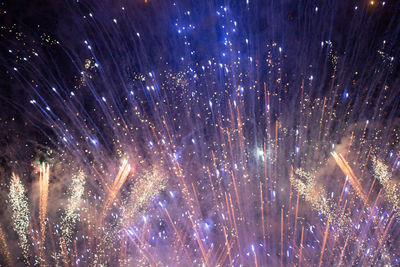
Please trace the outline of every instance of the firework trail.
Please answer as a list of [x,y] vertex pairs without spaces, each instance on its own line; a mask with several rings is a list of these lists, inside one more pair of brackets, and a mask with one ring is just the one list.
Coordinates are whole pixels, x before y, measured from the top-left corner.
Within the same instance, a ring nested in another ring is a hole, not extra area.
[[12,208],[12,215],[13,225],[15,232],[17,232],[19,239],[19,243],[21,248],[23,252],[23,255],[26,261],[28,260],[30,246],[28,242],[28,236],[30,220],[29,217],[30,211],[29,213],[28,200],[26,194],[25,189],[18,176],[17,177],[14,173],[11,180],[9,196],[10,204]]
[[[58,10],[65,10],[64,16],[56,15],[57,23],[34,25],[5,24],[1,29],[1,69],[13,88],[22,88],[22,100],[7,99],[22,116],[26,125],[33,125],[44,144],[29,159],[41,162],[38,175],[32,171],[21,171],[16,163],[12,170],[34,181],[39,181],[39,190],[26,191],[18,175],[10,176],[8,197],[13,227],[9,229],[3,220],[0,239],[4,260],[9,264],[68,266],[356,266],[380,265],[397,266],[400,260],[399,189],[400,96],[398,70],[400,17],[391,11],[399,7],[397,3],[365,1],[356,4],[344,1],[311,2],[271,1],[267,3],[249,0],[227,2],[221,5],[208,1],[190,2],[144,1],[119,2],[107,1],[70,1],[52,4]],[[18,235],[18,246],[4,237]],[[35,193],[39,193],[38,211],[33,201]]]
[[61,223],[62,227],[62,236],[64,240],[61,242],[67,246],[72,241],[74,228],[76,222],[79,217],[78,212],[82,204],[82,197],[84,193],[85,177],[82,172],[77,175],[73,176],[71,184],[70,197],[67,204],[65,209],[65,213],[63,219]]
[[331,153],[338,165],[344,173],[349,179],[350,183],[352,186],[356,191],[359,198],[363,200],[364,204],[367,203],[367,199],[365,195],[362,190],[362,186],[349,165],[342,155],[335,152],[331,152]]
[[131,166],[129,165],[127,160],[124,160],[120,169],[112,185],[109,189],[109,195],[105,201],[103,213],[105,214],[111,205],[114,201],[118,193],[122,186],[125,182],[128,176],[131,169]]
[[7,266],[12,266],[11,254],[10,253],[9,248],[7,243],[6,238],[3,231],[1,227],[0,228],[0,236],[1,248],[2,254],[5,260],[5,264],[9,265]]
[[45,246],[46,232],[46,220],[47,212],[48,198],[49,176],[49,167],[44,164],[40,166],[39,187],[39,192],[40,196],[39,201],[39,205],[40,233],[41,233],[40,238],[41,242],[40,243],[42,247],[41,252],[42,253],[41,258],[43,258],[44,254],[43,256]]

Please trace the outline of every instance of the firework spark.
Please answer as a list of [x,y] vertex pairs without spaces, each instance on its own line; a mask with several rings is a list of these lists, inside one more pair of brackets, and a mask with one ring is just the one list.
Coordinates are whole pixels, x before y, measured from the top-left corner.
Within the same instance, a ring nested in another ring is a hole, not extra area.
[[82,197],[84,193],[85,179],[85,175],[81,172],[77,175],[73,176],[71,183],[70,190],[70,196],[67,204],[65,208],[65,214],[61,223],[62,231],[62,236],[64,239],[62,242],[63,246],[67,246],[72,241],[74,228],[76,222],[79,217],[78,212],[82,204]]
[[[132,1],[128,3],[90,0],[67,3],[56,2],[57,10],[65,10],[55,23],[35,23],[34,27],[13,24],[0,27],[2,69],[12,88],[23,92],[22,100],[9,99],[13,108],[23,115],[0,120],[9,131],[19,118],[38,132],[35,146],[27,143],[29,170],[23,169],[20,160],[5,161],[23,180],[13,174],[9,183],[9,203],[13,228],[3,226],[0,234],[1,256],[11,264],[20,264],[21,253],[7,237],[17,234],[25,265],[78,266],[337,266],[399,265],[399,228],[400,191],[398,182],[400,138],[398,123],[399,109],[398,45],[399,17],[388,11],[384,3],[358,3],[357,7],[348,1],[332,1],[317,3],[271,1],[267,6],[261,1],[234,1],[221,5],[208,1],[174,1]],[[26,191],[23,185],[38,180],[39,190]],[[38,173],[32,171],[34,159],[41,162]],[[24,140],[24,136],[19,132],[15,136]],[[39,192],[39,206],[34,200]]]
[[374,156],[373,161],[373,166],[375,175],[379,182],[382,184],[384,192],[384,196],[387,200],[392,206],[392,207],[395,213],[396,211],[397,216],[400,216],[400,189],[399,184],[395,182],[392,178],[392,175],[390,171],[388,166],[384,164],[381,160]]
[[12,210],[12,217],[14,230],[18,234],[20,247],[22,248],[24,259],[28,262],[30,247],[28,240],[30,221],[30,214],[28,204],[28,200],[26,194],[25,189],[18,176],[13,173],[11,180],[9,196],[9,199]]

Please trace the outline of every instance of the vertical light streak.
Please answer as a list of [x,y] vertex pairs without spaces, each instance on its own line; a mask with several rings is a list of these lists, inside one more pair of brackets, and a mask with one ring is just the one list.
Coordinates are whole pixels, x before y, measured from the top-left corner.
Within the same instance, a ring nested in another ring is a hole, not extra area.
[[301,235],[300,246],[299,250],[300,248],[299,257],[299,267],[301,267],[302,260],[302,256],[303,242],[304,226],[302,228]]
[[193,221],[192,217],[189,217],[190,221],[192,225],[192,229],[194,230],[195,234],[195,238],[200,249],[204,262],[204,263],[207,267],[209,266],[208,261],[208,259],[205,252],[203,244],[198,231],[196,226],[194,222]]
[[39,212],[40,220],[41,242],[41,246],[44,247],[45,240],[46,226],[45,224],[47,213],[48,189],[49,185],[49,177],[50,173],[49,166],[44,163],[43,163],[40,168],[39,184],[40,194],[39,205],[40,209]]
[[2,254],[5,260],[5,264],[8,266],[12,266],[13,265],[12,263],[11,256],[8,245],[7,244],[6,238],[3,231],[1,225],[0,228],[0,255]]
[[321,136],[323,121],[324,115],[326,104],[326,100],[327,100],[325,96],[324,98],[324,102],[322,107],[322,111],[320,121],[319,125],[320,124],[318,135],[318,143],[319,143]]
[[294,244],[295,242],[296,237],[297,223],[298,214],[299,204],[299,200],[300,194],[298,191],[297,195],[296,206],[295,214],[294,227],[293,242]]
[[265,230],[264,213],[264,201],[262,188],[262,184],[260,181],[260,201],[262,221],[262,228],[263,242],[263,246],[267,245],[266,244],[265,235]]
[[258,267],[258,263],[257,258],[256,251],[253,251],[254,257],[254,263],[255,267]]
[[284,243],[283,238],[283,208],[281,208],[281,220],[280,237],[281,240],[280,244],[281,242],[280,251],[280,265],[283,266],[283,241]]
[[322,265],[322,261],[325,249],[326,243],[328,236],[329,227],[330,219],[328,218],[326,225],[325,231],[324,234],[323,244],[322,246],[321,253],[319,261],[319,265],[318,266],[320,267]]
[[345,251],[347,244],[349,240],[350,236],[347,236],[346,240],[342,249],[341,252],[338,264],[338,266],[342,266],[341,265]]
[[223,228],[225,239],[227,252],[229,259],[229,264],[232,265],[232,259],[231,254],[230,250],[231,252],[231,247],[229,242],[228,237],[227,235],[225,225]]

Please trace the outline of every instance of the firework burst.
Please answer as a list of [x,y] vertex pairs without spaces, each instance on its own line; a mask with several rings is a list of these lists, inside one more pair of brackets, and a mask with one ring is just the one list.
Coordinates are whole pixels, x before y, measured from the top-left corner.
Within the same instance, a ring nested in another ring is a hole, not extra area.
[[[8,183],[8,200],[13,228],[8,230],[5,220],[0,229],[1,256],[8,265],[83,266],[335,266],[399,265],[399,202],[399,110],[398,44],[399,16],[389,12],[386,3],[367,2],[354,6],[346,1],[324,3],[273,1],[267,5],[258,1],[241,1],[218,5],[207,1],[198,3],[151,1],[136,1],[124,4],[110,1],[54,4],[66,11],[56,24],[33,28],[10,25],[2,26],[2,69],[12,85],[23,89],[23,104],[8,97],[27,125],[33,125],[41,138],[28,161],[40,160],[39,172],[19,169],[20,163],[11,166],[15,172]],[[38,181],[38,189],[24,190],[31,180]],[[18,246],[6,237],[17,234]],[[388,26],[376,23],[384,19]]]

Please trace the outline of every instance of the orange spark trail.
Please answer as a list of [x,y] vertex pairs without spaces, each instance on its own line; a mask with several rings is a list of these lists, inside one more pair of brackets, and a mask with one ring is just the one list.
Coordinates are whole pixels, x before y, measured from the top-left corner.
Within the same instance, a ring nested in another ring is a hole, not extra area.
[[281,209],[281,250],[280,261],[280,265],[283,266],[283,209]]
[[6,262],[6,266],[12,266],[11,256],[6,240],[5,236],[3,232],[2,227],[0,227],[0,249],[1,247],[0,255],[2,254],[4,257]]
[[168,218],[176,234],[181,245],[183,250],[184,250],[185,254],[185,255],[190,262],[190,257],[186,247],[185,246],[185,245],[180,234],[177,229],[167,209],[165,207],[164,210],[165,211]]
[[364,193],[362,189],[362,187],[359,181],[350,167],[347,162],[339,152],[339,154],[335,152],[331,152],[331,154],[335,160],[336,162],[343,172],[349,179],[349,181],[352,186],[356,192],[358,196],[362,199],[365,205],[367,204],[367,198]]
[[40,168],[39,185],[40,189],[39,210],[40,223],[41,239],[41,244],[42,252],[40,253],[44,253],[45,234],[46,228],[45,223],[47,211],[48,192],[49,180],[49,165],[47,165],[47,167],[44,163]]
[[350,236],[347,236],[346,240],[341,253],[338,265],[336,266],[340,266],[343,258],[346,247]]
[[294,242],[296,238],[296,234],[297,220],[298,215],[299,203],[299,198],[300,194],[298,191],[297,195],[296,206],[295,216],[294,229],[293,240]]
[[321,253],[319,264],[318,266],[320,267],[321,266],[324,253],[325,248],[328,235],[329,227],[329,217],[327,223],[325,230],[323,243]]
[[264,247],[266,243],[265,240],[265,229],[264,216],[264,212],[263,208],[264,204],[263,197],[262,184],[260,181],[260,192],[261,208],[262,224],[263,241],[263,243]]
[[124,160],[116,177],[111,188],[109,189],[110,193],[108,197],[105,202],[103,210],[103,220],[105,215],[106,214],[104,214],[114,201],[118,193],[122,186],[125,182],[131,170],[131,167],[127,160]]
[[304,227],[302,227],[301,238],[300,245],[299,260],[299,267],[301,267],[302,252],[303,242]]

